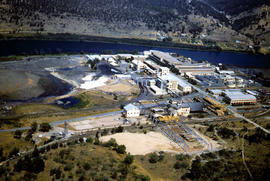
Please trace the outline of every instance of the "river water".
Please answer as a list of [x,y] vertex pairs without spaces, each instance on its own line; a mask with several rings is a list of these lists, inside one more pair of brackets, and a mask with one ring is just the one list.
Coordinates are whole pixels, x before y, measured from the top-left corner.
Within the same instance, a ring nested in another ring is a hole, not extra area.
[[106,50],[112,50],[113,53],[120,50],[131,51],[136,50],[140,52],[151,49],[164,51],[169,52],[179,53],[184,56],[189,57],[197,61],[206,60],[212,63],[220,63],[239,66],[247,67],[266,68],[270,68],[270,55],[257,55],[240,53],[232,52],[219,52],[207,51],[189,50],[183,49],[165,48],[136,45],[132,45],[111,43],[89,42],[56,41],[36,40],[10,40],[8,41],[0,41],[0,56],[21,55],[49,54],[62,53],[78,53],[82,52],[87,53],[100,53]]

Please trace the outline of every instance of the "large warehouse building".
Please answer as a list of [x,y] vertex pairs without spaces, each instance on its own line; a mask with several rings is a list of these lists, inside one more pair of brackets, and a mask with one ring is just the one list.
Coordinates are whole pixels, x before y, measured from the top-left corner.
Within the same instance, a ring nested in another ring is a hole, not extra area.
[[224,97],[225,95],[225,100],[232,105],[236,105],[249,104],[256,104],[256,97],[252,95],[243,93],[241,90],[237,89],[228,89],[223,92]]
[[167,75],[159,76],[160,79],[164,81],[171,81],[171,82],[173,81],[174,85],[177,81],[180,90],[181,90],[185,93],[192,92],[192,88],[188,83],[187,85],[186,81],[170,72]]
[[163,63],[166,63],[172,65],[181,65],[181,62],[175,58],[170,55],[169,53],[165,53],[160,51],[152,50],[150,50],[151,54],[149,57],[150,58],[155,61]]

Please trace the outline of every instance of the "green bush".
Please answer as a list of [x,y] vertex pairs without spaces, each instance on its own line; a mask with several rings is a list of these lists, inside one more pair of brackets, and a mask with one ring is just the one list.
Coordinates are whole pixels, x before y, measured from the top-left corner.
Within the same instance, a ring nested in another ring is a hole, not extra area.
[[38,126],[39,125],[35,122],[31,124],[31,132],[34,133],[36,132]]
[[10,158],[17,155],[19,153],[19,149],[16,147],[14,147],[10,152],[8,156]]
[[47,132],[52,128],[50,124],[48,123],[41,123],[40,125],[40,129],[39,130],[43,132]]
[[235,135],[234,131],[230,129],[226,128],[219,128],[218,130],[218,134],[222,136],[222,138],[228,139],[229,138],[232,136],[234,137]]
[[213,132],[214,130],[214,125],[211,124],[207,129],[206,131],[209,132]]
[[100,143],[99,139],[96,138],[94,141],[95,146],[96,145],[99,145]]
[[114,147],[118,146],[118,145],[115,139],[113,138],[110,139],[110,140],[102,144],[103,146],[108,147]]
[[180,169],[181,168],[181,164],[178,160],[174,165],[174,169]]
[[14,134],[14,138],[19,139],[21,138],[22,132],[21,130],[16,130]]
[[141,175],[137,175],[135,176],[136,180],[143,181],[150,181],[150,177],[149,176]]
[[125,157],[124,162],[125,164],[130,165],[132,164],[134,159],[132,155],[129,154]]
[[123,132],[124,128],[121,126],[120,126],[116,128],[115,131],[116,133],[120,133]]
[[90,137],[88,138],[87,139],[88,144],[89,143],[93,143],[93,139],[94,138]]
[[120,154],[124,154],[126,152],[126,148],[125,145],[118,145],[118,147],[117,145],[115,149],[116,151],[116,152]]
[[85,170],[89,170],[91,167],[92,166],[88,163],[85,163],[84,162],[83,167]]
[[66,171],[68,171],[72,170],[73,166],[73,164],[71,163],[67,163],[64,167],[65,172]]
[[186,160],[185,159],[185,155],[183,154],[178,154],[177,156],[176,154],[176,159],[180,161]]
[[55,143],[51,145],[52,150],[53,149],[57,149],[58,147],[58,143]]
[[174,168],[177,169],[184,168],[182,169],[186,169],[190,166],[189,165],[187,162],[183,161],[183,162],[178,161],[174,164]]
[[155,163],[159,160],[159,156],[155,153],[151,153],[150,155],[149,162],[151,163]]

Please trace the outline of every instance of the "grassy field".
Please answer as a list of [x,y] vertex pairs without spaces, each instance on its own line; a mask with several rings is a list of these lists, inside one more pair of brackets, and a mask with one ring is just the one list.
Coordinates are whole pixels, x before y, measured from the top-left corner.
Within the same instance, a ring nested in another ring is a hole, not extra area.
[[[233,121],[235,122],[212,123],[211,130],[209,126],[201,127],[197,127],[198,131],[207,135],[215,139],[226,148],[222,151],[212,153],[215,155],[205,156],[201,155],[201,159],[200,164],[205,172],[200,173],[200,180],[205,180],[206,176],[212,180],[218,178],[218,180],[223,177],[223,180],[250,180],[250,177],[248,173],[247,169],[244,164],[245,160],[247,166],[251,173],[254,180],[264,180],[269,177],[270,165],[270,136],[266,134],[259,129],[255,129],[254,126],[243,121]],[[204,164],[206,162],[211,162],[218,169],[216,170],[212,168],[215,171],[208,171],[211,170],[211,165]],[[243,160],[243,153],[244,154],[244,162]]]
[[17,115],[27,114],[42,113],[50,113],[63,111],[63,109],[61,107],[53,105],[50,105],[35,103],[31,104],[23,104],[19,105],[14,108],[14,114]]
[[90,115],[99,114],[107,112],[111,112],[120,110],[118,105],[126,101],[128,97],[124,96],[119,96],[109,95],[96,91],[85,91],[74,96],[81,101],[73,107],[65,109],[55,105],[50,104],[34,103],[21,104],[16,106],[12,111],[12,115],[4,116],[0,117],[1,121],[0,129],[10,129],[16,127],[30,126],[34,122],[41,123],[46,122],[50,122],[88,116]]
[[163,158],[155,163],[150,163],[150,159],[152,154],[149,154],[144,156],[140,155],[136,156],[135,157],[136,162],[144,168],[151,177],[151,180],[160,181],[168,181],[181,180],[181,177],[187,172],[186,168],[174,168],[176,162],[184,163],[190,164],[190,159],[187,159],[179,161],[176,156],[175,154],[163,153],[161,153]]
[[[109,109],[91,110],[87,110],[89,111],[82,110],[67,112],[64,111],[60,112],[53,112],[49,113],[49,112],[33,114],[34,115],[28,115],[24,116],[14,115],[8,118],[1,119],[2,123],[0,129],[9,129],[19,127],[29,126],[33,123],[36,122],[39,124],[46,122],[50,123],[52,122],[64,120],[68,120],[70,119],[84,117],[92,115],[100,114],[108,112],[113,112],[118,111],[121,109],[119,108],[107,108]],[[41,104],[41,110],[39,111],[47,109],[51,110],[55,107],[47,107],[46,105],[44,109],[43,109]],[[36,105],[32,104],[33,108]],[[20,109],[21,110],[25,108]]]
[[10,133],[0,133],[0,147],[3,148],[4,151],[3,152],[5,157],[7,157],[11,150],[15,147],[20,148],[21,151],[25,151],[33,148],[34,146],[34,144],[28,141],[26,141],[23,139],[18,139],[14,138],[14,133],[12,132]]
[[[205,153],[198,155],[187,156],[161,152],[144,155],[135,155],[133,163],[129,166],[125,165],[123,161],[128,154],[121,154],[116,151],[114,144],[101,144],[83,143],[77,141],[68,143],[60,144],[56,147],[51,146],[49,150],[45,151],[41,156],[45,163],[45,167],[43,171],[38,174],[31,174],[38,180],[77,180],[83,177],[86,180],[150,180],[146,177],[141,177],[147,175],[152,180],[156,181],[201,180],[249,180],[250,177],[244,164],[242,154],[245,155],[244,159],[252,175],[254,180],[267,180],[270,172],[270,137],[240,121],[233,124],[240,126],[247,126],[247,130],[238,129],[239,127],[232,128],[225,124],[221,124],[215,123],[215,128],[217,131],[217,136],[225,142],[225,149],[210,153]],[[5,172],[0,179],[6,179],[3,177],[9,177],[13,180],[26,180],[29,176],[29,172],[24,171],[16,172],[12,171],[15,163],[11,161],[9,165],[4,167]],[[21,147],[33,147],[33,145],[22,140],[17,140],[12,137],[11,133],[1,135],[1,139],[2,147],[8,148],[8,145],[17,145]],[[206,126],[199,130],[204,133],[206,131],[208,135],[215,135],[213,129],[212,131]],[[230,130],[234,130],[234,132],[227,131],[219,132],[222,127]],[[55,169],[60,172],[60,176],[54,173]]]
[[[43,181],[52,180],[133,180],[147,180],[147,176],[143,174],[147,173],[142,166],[135,161],[131,164],[127,164],[123,161],[128,155],[124,153],[118,153],[111,148],[99,145],[95,145],[90,143],[77,143],[73,142],[66,145],[66,144],[55,147],[53,146],[47,152],[46,150],[44,154],[40,154],[40,157],[44,160],[45,164],[44,170],[38,174],[31,173],[24,171],[20,171],[14,172],[10,171],[6,171],[4,175],[0,175],[1,180],[8,177],[12,180],[28,180],[25,178],[33,177],[37,180]],[[13,170],[16,164],[17,163],[13,162],[7,166],[5,166],[4,170]]]
[[120,100],[115,99],[115,96],[111,95],[109,95],[102,93],[98,91],[87,91],[78,94],[74,97],[80,99],[80,103],[76,105],[75,104],[75,108],[88,108],[96,106],[104,106],[113,104],[119,101]]

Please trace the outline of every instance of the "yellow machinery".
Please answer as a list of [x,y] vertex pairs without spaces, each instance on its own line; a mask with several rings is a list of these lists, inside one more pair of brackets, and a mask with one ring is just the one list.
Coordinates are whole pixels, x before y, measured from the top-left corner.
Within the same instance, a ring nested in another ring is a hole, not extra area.
[[208,110],[209,109],[213,112],[217,114],[219,116],[224,116],[224,112],[227,110],[225,106],[221,104],[209,97],[205,97],[204,100],[208,102],[210,105],[208,106]]
[[177,123],[179,121],[179,117],[177,116],[160,116],[158,117],[159,121],[166,122],[176,121]]

